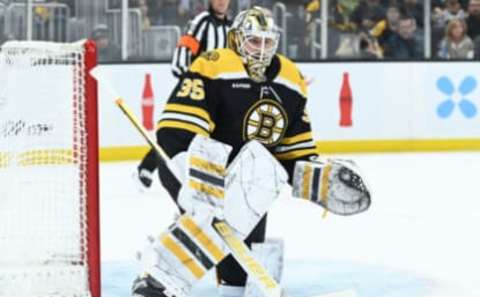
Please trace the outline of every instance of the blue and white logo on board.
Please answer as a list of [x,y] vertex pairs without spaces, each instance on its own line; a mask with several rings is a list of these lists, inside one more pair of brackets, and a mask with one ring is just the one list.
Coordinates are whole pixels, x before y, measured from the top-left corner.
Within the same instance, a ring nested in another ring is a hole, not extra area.
[[474,118],[477,114],[477,107],[470,97],[477,87],[477,80],[472,76],[465,76],[456,89],[455,85],[449,76],[442,76],[436,80],[437,89],[445,96],[437,107],[436,112],[439,117],[445,119],[450,117],[458,107],[458,109],[465,118]]

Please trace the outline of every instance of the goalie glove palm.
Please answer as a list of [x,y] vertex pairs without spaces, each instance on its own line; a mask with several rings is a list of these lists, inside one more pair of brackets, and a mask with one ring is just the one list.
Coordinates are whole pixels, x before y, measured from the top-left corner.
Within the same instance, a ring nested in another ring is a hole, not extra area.
[[297,161],[295,167],[293,182],[293,196],[309,200],[322,206],[329,211],[341,215],[353,215],[367,210],[371,202],[369,188],[360,174],[359,170],[353,161],[347,160],[329,159],[322,161]]

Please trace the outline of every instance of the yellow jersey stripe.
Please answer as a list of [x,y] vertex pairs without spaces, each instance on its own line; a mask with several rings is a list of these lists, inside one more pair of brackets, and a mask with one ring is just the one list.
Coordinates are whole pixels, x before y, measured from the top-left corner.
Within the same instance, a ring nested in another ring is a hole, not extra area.
[[160,238],[161,243],[174,255],[175,255],[180,262],[195,276],[195,278],[199,279],[206,273],[185,250],[168,235],[164,233]]
[[215,123],[211,120],[209,113],[203,109],[199,107],[192,106],[181,104],[173,103],[169,103],[171,104],[166,104],[164,111],[177,112],[185,113],[197,116],[209,123],[211,131],[213,131],[215,127]]
[[179,129],[186,130],[195,134],[198,134],[207,137],[209,137],[209,132],[200,127],[196,125],[179,121],[171,120],[162,120],[157,124],[156,129],[158,130],[162,128],[174,128]]
[[298,158],[304,156],[317,153],[317,150],[313,148],[309,148],[311,149],[304,149],[291,151],[284,153],[275,154],[276,157],[280,160],[289,160]]
[[226,255],[218,245],[198,226],[193,219],[186,215],[181,216],[179,221],[182,227],[184,227],[193,237],[197,239],[204,249],[205,248],[211,255],[218,264]]
[[192,156],[190,159],[190,165],[197,168],[205,171],[211,173],[224,177],[226,174],[224,166],[219,165],[200,158],[198,157]]
[[294,144],[300,142],[311,140],[313,141],[312,132],[310,131],[308,132],[301,133],[291,137],[284,137],[282,141],[281,140],[281,144],[286,145]]
[[224,199],[224,191],[216,188],[207,184],[198,182],[190,179],[189,182],[189,187],[200,192],[202,192],[212,196],[219,199]]

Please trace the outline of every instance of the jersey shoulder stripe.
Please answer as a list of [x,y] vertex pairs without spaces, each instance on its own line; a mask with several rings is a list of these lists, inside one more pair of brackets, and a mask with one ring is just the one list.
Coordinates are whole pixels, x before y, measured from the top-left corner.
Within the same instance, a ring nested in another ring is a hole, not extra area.
[[199,56],[190,67],[190,71],[198,74],[209,79],[229,79],[248,78],[248,77],[241,59],[233,50],[226,48],[209,51],[204,53]]
[[280,61],[280,71],[274,81],[277,83],[282,84],[295,91],[302,95],[306,100],[307,96],[307,89],[305,81],[298,68],[293,61],[282,55],[278,54],[278,57]]
[[168,119],[163,119],[165,120],[160,120],[157,125],[156,128],[158,130],[165,128],[171,128],[176,129],[185,130],[194,134],[198,134],[207,137],[210,135],[208,131],[203,127],[197,124],[190,121],[185,121],[177,119],[172,119],[174,120]]
[[184,104],[172,103],[168,103],[164,108],[164,112],[177,113],[191,115],[201,119],[207,123],[209,127],[208,131],[213,131],[215,127],[215,124],[211,118],[209,113],[204,109],[199,107]]

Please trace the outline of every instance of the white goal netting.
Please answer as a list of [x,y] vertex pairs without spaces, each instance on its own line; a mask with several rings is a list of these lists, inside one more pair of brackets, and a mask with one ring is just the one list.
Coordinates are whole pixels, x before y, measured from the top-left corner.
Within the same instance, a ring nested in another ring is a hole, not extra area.
[[96,162],[96,157],[91,160],[88,138],[97,134],[88,123],[88,116],[96,117],[96,110],[90,112],[87,100],[96,100],[96,94],[90,94],[86,82],[86,43],[60,44],[41,42],[8,42],[1,47],[0,54],[0,297],[54,297],[73,297],[94,296],[91,291],[92,273],[91,253],[98,248],[98,243],[91,243],[99,237],[92,235],[92,228],[90,208],[96,207],[88,198],[90,191],[88,187],[96,183],[89,174],[91,167],[88,162]]

